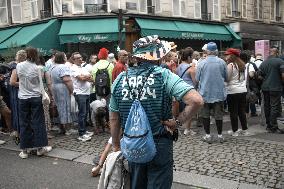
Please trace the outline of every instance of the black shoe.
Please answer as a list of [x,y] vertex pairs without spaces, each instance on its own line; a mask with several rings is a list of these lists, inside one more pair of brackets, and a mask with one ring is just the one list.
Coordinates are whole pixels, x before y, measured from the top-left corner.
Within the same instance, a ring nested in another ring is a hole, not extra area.
[[268,132],[269,133],[275,133],[276,130],[275,129],[271,127],[267,127],[266,129]]
[[284,130],[279,128],[275,128],[275,133],[282,134],[284,134]]

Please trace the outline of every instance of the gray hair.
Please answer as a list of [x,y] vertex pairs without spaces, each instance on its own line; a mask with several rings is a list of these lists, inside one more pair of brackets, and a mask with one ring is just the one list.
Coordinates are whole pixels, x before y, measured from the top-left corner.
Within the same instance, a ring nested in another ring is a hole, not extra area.
[[213,55],[218,56],[219,54],[218,50],[212,51],[207,50],[207,55]]
[[17,62],[21,62],[26,60],[27,58],[27,54],[25,50],[20,50],[16,53],[16,57],[15,58]]

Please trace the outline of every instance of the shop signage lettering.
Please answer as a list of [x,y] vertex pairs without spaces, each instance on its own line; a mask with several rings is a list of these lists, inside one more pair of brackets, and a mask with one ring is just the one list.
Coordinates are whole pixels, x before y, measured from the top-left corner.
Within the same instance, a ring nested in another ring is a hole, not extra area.
[[181,34],[182,36],[182,38],[194,38],[197,39],[195,38],[199,39],[204,38],[204,34],[200,33],[185,32]]
[[80,35],[78,36],[78,40],[81,42],[90,42],[100,40],[105,40],[109,37],[108,36],[102,35],[96,34],[98,35],[88,36],[84,35]]

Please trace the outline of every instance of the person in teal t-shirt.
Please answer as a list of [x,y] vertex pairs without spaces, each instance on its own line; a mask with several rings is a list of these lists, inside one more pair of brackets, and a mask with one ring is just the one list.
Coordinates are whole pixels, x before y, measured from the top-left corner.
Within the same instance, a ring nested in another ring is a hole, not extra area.
[[[124,130],[124,126],[134,99],[131,90],[143,87],[141,91],[141,98],[139,99],[146,113],[150,123],[157,151],[157,153],[152,161],[144,164],[140,164],[129,162],[131,178],[131,189],[170,189],[173,181],[173,142],[172,138],[169,134],[176,128],[177,124],[183,123],[194,116],[203,103],[202,97],[195,91],[194,87],[184,82],[181,78],[164,68],[159,67],[157,62],[162,58],[172,49],[168,42],[159,40],[157,36],[148,36],[133,43],[133,56],[136,57],[139,63],[137,67],[132,67],[127,70],[127,79],[126,72],[121,73],[112,85],[112,91],[109,108],[110,110],[110,121],[111,133],[113,140],[113,151],[118,151],[120,148],[120,129]],[[172,104],[172,96],[178,100],[182,99],[187,106],[180,115],[177,120],[172,119],[172,114],[171,110]]]

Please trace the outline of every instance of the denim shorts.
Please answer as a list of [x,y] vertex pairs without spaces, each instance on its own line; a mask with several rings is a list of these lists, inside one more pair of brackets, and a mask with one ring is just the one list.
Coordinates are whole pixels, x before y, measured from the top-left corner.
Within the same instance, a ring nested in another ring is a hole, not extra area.
[[216,119],[214,120],[223,120],[223,111],[224,105],[223,101],[219,101],[221,102],[209,103],[205,103],[203,107],[200,112],[200,117],[205,118],[210,118],[210,116],[212,116]]

